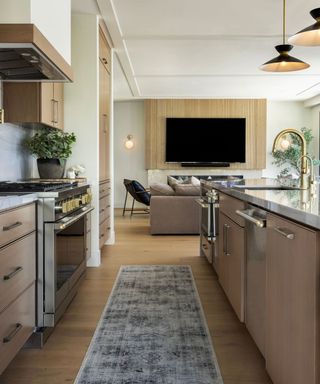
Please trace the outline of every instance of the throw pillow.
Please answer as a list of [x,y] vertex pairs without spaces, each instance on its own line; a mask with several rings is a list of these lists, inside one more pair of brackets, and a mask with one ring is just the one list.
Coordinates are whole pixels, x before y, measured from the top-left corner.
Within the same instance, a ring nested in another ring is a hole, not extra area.
[[169,186],[172,186],[170,187],[174,188],[174,186],[181,183],[181,180],[175,178],[171,176],[168,176],[167,179]]
[[138,181],[134,180],[132,180],[132,186],[137,196],[135,197],[137,201],[138,201],[148,206],[150,205],[150,195],[145,189]]
[[200,188],[199,186],[195,186],[191,184],[179,184],[175,185],[174,189],[176,193],[176,195],[185,196],[199,196],[200,194]]
[[195,186],[200,186],[201,183],[199,179],[193,176],[191,178],[191,184]]
[[150,191],[152,196],[170,196],[175,195],[175,191],[174,190],[170,185],[162,183],[155,182],[150,185]]
[[191,178],[187,176],[180,177],[182,176],[176,177],[168,176],[167,179],[169,185],[174,188],[175,185],[180,184],[190,184],[191,182]]

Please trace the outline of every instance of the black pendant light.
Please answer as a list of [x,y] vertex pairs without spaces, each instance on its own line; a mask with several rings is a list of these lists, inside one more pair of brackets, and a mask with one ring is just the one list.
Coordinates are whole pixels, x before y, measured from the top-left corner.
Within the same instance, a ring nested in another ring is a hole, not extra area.
[[320,45],[320,8],[317,8],[310,11],[311,16],[316,20],[316,23],[315,23],[308,27],[300,31],[293,36],[288,39],[291,44],[303,46],[315,46]]
[[292,50],[293,46],[285,43],[286,25],[286,0],[283,0],[283,44],[275,46],[275,49],[278,51],[279,55],[273,59],[263,64],[260,68],[261,70],[271,72],[286,72],[302,70],[308,68],[310,65],[288,54]]

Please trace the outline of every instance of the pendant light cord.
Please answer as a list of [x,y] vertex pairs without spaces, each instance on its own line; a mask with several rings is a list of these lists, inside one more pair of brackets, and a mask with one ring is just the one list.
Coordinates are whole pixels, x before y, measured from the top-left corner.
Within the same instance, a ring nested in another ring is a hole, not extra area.
[[283,44],[287,43],[285,42],[286,26],[286,0],[283,0]]

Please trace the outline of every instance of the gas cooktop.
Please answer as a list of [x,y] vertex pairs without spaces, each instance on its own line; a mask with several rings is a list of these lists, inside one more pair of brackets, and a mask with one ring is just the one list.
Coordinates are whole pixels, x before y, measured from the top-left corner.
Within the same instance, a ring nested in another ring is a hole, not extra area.
[[76,181],[64,181],[60,179],[58,180],[51,180],[35,179],[30,180],[24,180],[13,182],[8,181],[0,182],[0,192],[43,192],[54,191],[59,190],[65,188],[76,187],[79,183]]

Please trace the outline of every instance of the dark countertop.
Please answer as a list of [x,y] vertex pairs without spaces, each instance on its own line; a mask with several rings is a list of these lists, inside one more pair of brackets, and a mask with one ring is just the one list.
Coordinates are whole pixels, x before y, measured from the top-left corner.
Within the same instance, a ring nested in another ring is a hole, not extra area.
[[255,189],[257,190],[246,189],[245,186],[258,187],[282,188],[277,179],[245,179],[240,182],[230,181],[224,182],[206,181],[202,181],[202,183],[224,193],[262,208],[288,218],[305,225],[318,229],[320,228],[319,186],[317,185],[313,195],[309,190],[303,190],[291,189],[287,190],[269,189]]
[[24,205],[29,204],[37,200],[37,194],[33,194],[33,193],[18,195],[19,194],[12,195],[14,194],[8,194],[2,193],[4,194],[0,194],[0,213],[9,209],[15,208]]

